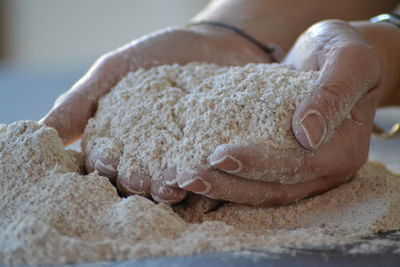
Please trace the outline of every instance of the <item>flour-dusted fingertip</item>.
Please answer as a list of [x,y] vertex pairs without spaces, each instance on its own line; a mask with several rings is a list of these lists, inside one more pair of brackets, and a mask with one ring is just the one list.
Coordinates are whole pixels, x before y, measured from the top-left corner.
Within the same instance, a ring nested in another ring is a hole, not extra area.
[[217,159],[214,157],[210,156],[209,162],[212,167],[232,174],[240,172],[243,168],[243,165],[241,161],[240,161],[236,158],[230,155],[226,155],[219,159]]
[[175,179],[169,180],[165,179],[165,183],[169,186],[174,186],[172,187],[178,186],[178,181],[175,177]]
[[150,193],[153,199],[154,200],[158,203],[172,204],[177,203],[183,200],[186,196],[187,192],[181,189],[167,186],[168,185],[163,185],[162,181],[160,180],[157,182],[153,182],[151,187],[151,191]]
[[171,168],[167,168],[164,172],[164,180],[165,184],[171,187],[178,187],[178,181],[177,176],[176,167],[169,167]]
[[210,192],[212,188],[211,184],[206,181],[201,177],[200,176],[196,176],[194,177],[188,177],[188,179],[178,179],[178,183],[180,188],[190,191],[200,194],[206,194]]
[[314,150],[318,148],[324,141],[326,137],[327,128],[325,120],[322,115],[318,110],[313,109],[308,111],[307,111],[300,121],[299,124],[301,130],[298,132],[296,136],[301,145],[307,149]]
[[96,159],[94,164],[96,171],[97,169],[100,173],[100,175],[109,177],[116,177],[117,174],[116,163],[111,160],[108,160],[108,162],[105,162],[105,159]]

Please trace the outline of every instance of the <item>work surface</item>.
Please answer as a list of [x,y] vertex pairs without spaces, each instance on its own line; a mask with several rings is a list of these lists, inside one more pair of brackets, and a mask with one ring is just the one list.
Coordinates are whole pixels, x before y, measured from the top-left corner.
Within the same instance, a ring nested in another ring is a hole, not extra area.
[[252,266],[287,266],[294,267],[305,266],[309,267],[332,266],[348,266],[354,267],[361,266],[365,267],[372,266],[399,266],[400,258],[400,254],[395,254],[392,252],[400,247],[400,233],[386,233],[370,239],[375,240],[391,240],[397,242],[397,245],[387,246],[381,248],[381,252],[377,254],[351,254],[344,252],[360,245],[359,244],[327,250],[327,249],[302,250],[296,249],[290,254],[269,254],[255,251],[233,252],[219,252],[196,255],[189,257],[168,257],[133,261],[111,262],[104,262],[69,265],[62,265],[65,267],[69,266],[74,267],[91,267],[95,266],[114,267],[140,267],[138,266],[153,267],[161,266],[166,267],[178,267],[189,266],[193,267],[202,266],[214,267],[227,266],[233,267]]
[[[400,260],[400,231],[396,232],[382,233],[370,238],[365,242],[347,246],[338,247],[334,249],[324,249],[326,248],[301,250],[299,249],[293,249],[291,254],[271,254],[253,251],[235,252],[221,252],[201,254],[188,257],[170,257],[132,261],[101,263],[95,263],[102,266],[117,267],[125,267],[148,266],[146,267],[165,266],[177,267],[184,266],[206,266],[210,267],[219,266],[230,266],[234,267],[249,266],[291,266],[295,267],[300,266],[316,267],[323,266],[376,266],[380,265],[385,266],[399,266]],[[400,173],[400,137],[394,139],[381,141],[375,138],[371,139],[370,159],[384,163],[392,172]],[[396,122],[396,118],[400,118],[400,110],[382,110],[377,115],[376,120],[381,127],[389,129],[392,124]],[[372,249],[377,248],[379,253],[348,253],[349,249],[353,251],[363,245]],[[94,266],[94,264],[79,264],[74,267],[89,267]]]
[[[393,251],[400,248],[400,234],[382,234],[377,237],[372,237],[373,240],[387,239],[395,241],[391,245],[381,246],[379,254],[349,254],[344,252],[352,247],[344,247],[331,250],[320,249],[316,250],[293,250],[294,254],[289,255],[285,254],[275,255],[252,252],[246,253],[237,253],[221,252],[197,255],[190,257],[174,257],[122,262],[81,264],[73,266],[110,266],[114,267],[137,266],[217,266],[316,266],[374,266],[378,265],[391,266],[399,266],[400,254],[394,254]],[[39,119],[50,106],[49,102],[53,101],[55,96],[71,85],[77,75],[71,75],[69,80],[63,76],[55,77],[46,80],[43,76],[30,76],[22,79],[13,72],[6,75],[0,75],[1,94],[0,101],[0,123],[9,123],[14,120],[33,119]],[[400,173],[400,138],[391,140],[379,141],[372,138],[370,158],[384,163],[391,171]],[[386,110],[378,113],[377,118],[378,123],[387,129],[400,118],[400,111]]]
[[[235,253],[221,252],[197,255],[190,257],[178,257],[151,259],[135,261],[130,261],[110,263],[97,263],[102,266],[115,267],[132,267],[141,266],[152,267],[161,266],[170,267],[190,266],[194,267],[201,266],[215,267],[224,266],[238,267],[245,266],[290,266],[294,267],[301,266],[315,267],[324,266],[350,266],[354,267],[359,266],[399,266],[400,259],[400,255],[396,255],[389,252],[395,247],[387,247],[386,253],[374,254],[352,255],[345,253],[341,250],[295,250],[295,255],[282,254],[276,255],[252,252],[246,253]],[[73,266],[77,267],[91,267],[95,264],[82,264]],[[400,242],[400,235],[390,237],[392,240],[396,240]]]

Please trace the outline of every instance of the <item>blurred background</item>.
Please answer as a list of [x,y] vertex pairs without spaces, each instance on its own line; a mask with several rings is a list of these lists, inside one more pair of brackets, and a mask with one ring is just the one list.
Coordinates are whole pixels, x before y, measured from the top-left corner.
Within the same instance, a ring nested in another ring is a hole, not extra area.
[[207,4],[207,0],[96,0],[0,0],[0,123],[7,124],[17,120],[39,120],[51,107],[57,96],[68,88],[83,75],[93,62],[102,54],[126,43],[147,33],[169,26],[178,26],[184,24]]

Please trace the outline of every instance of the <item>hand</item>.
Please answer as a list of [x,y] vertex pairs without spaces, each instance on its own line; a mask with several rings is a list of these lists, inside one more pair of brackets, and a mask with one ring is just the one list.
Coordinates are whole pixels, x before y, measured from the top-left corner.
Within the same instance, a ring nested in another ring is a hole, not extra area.
[[[224,29],[219,29],[208,26],[196,26],[190,29],[167,29],[132,42],[123,47],[101,57],[92,67],[87,74],[80,79],[72,88],[57,100],[52,110],[41,121],[48,126],[55,128],[65,144],[70,144],[80,137],[90,117],[94,115],[99,98],[108,92],[126,74],[139,68],[148,68],[159,65],[177,63],[184,64],[192,61],[211,62],[223,65],[238,65],[250,62],[269,62],[269,57],[257,47],[245,39]],[[139,191],[146,196],[152,195],[155,200],[172,203],[182,200],[186,196],[186,191],[169,187],[158,181],[152,181],[147,177],[140,177],[132,173],[129,177],[119,177],[117,173],[103,166],[112,166],[116,169],[119,158],[106,158],[101,151],[90,151],[86,158],[86,167],[88,171],[96,170],[102,175],[109,177],[112,182],[117,185],[122,194],[129,195]]]
[[[203,170],[193,174],[185,172],[167,176],[167,183],[183,189],[199,193],[212,198],[221,199],[257,206],[285,203],[326,191],[348,180],[365,162],[368,156],[369,142],[375,110],[379,104],[394,103],[399,104],[399,63],[400,31],[391,25],[365,22],[353,23],[354,27],[343,21],[324,21],[311,27],[299,38],[285,59],[285,63],[292,64],[297,68],[303,70],[320,70],[319,84],[315,92],[298,106],[293,117],[292,130],[302,148],[285,155],[278,154],[260,145],[248,147],[225,145],[218,147],[210,157],[210,164],[215,170]],[[267,176],[272,178],[286,176],[287,184],[269,182],[253,181],[255,172],[260,177]],[[296,180],[289,182],[291,174]]]
[[94,115],[99,98],[109,92],[117,82],[129,72],[142,68],[147,69],[155,66],[174,63],[185,64],[193,61],[214,63],[222,65],[239,65],[251,62],[269,62],[269,57],[257,47],[243,38],[226,30],[212,27],[199,25],[189,29],[166,29],[150,35],[145,36],[109,53],[101,56],[85,75],[65,93],[57,99],[51,111],[42,119],[43,123],[56,129],[65,145],[71,144],[81,136],[88,120]]

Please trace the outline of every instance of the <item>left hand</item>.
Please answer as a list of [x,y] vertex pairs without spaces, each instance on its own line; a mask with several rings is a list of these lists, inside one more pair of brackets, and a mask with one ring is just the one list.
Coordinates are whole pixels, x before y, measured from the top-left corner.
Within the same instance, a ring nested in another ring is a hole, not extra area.
[[[367,160],[370,137],[375,111],[379,104],[400,103],[397,96],[400,82],[398,75],[400,58],[398,51],[400,44],[400,31],[394,27],[385,23],[375,24],[364,22],[351,24],[341,21],[324,21],[314,25],[301,35],[283,62],[293,65],[300,70],[320,70],[319,85],[314,93],[298,106],[294,114],[292,126],[294,136],[302,147],[285,155],[275,153],[260,145],[243,147],[226,144],[218,147],[210,157],[210,165],[215,169],[209,170],[202,170],[197,173],[173,173],[166,176],[166,183],[216,199],[221,199],[256,206],[288,203],[309,196],[324,192],[347,181]],[[276,176],[296,177],[296,181],[287,184],[251,180],[255,171],[262,175],[271,177]],[[302,168],[295,168],[300,163]]]
[[[199,25],[191,28],[167,28],[135,40],[120,48],[103,55],[80,80],[58,99],[52,109],[42,120],[43,124],[55,128],[65,144],[70,144],[81,136],[89,119],[95,114],[99,99],[113,88],[117,82],[129,72],[142,68],[147,69],[160,65],[178,63],[182,65],[192,62],[202,62],[215,63],[221,65],[243,65],[249,62],[270,63],[270,57],[253,44],[240,36],[229,31],[205,25]],[[107,153],[98,145],[86,151],[86,170],[90,172],[97,170],[100,175],[107,176],[118,188],[123,195],[140,194],[147,197],[151,196],[158,201],[170,203],[177,203],[186,197],[187,192],[178,188],[172,188],[165,185],[162,180],[151,179],[150,175],[140,175],[134,172],[118,173],[117,167],[123,159],[116,153]]]

